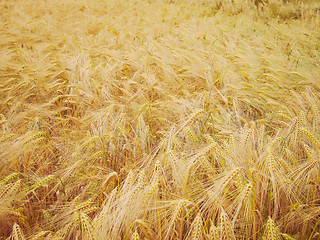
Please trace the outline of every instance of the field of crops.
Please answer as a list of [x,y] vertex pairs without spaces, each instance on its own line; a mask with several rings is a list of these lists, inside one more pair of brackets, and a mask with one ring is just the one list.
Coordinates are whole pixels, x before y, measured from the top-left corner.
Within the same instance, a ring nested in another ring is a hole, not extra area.
[[162,240],[187,239],[241,240],[320,239],[320,1],[315,0],[60,0],[0,0],[0,239],[22,240],[51,239],[107,240],[134,239]]

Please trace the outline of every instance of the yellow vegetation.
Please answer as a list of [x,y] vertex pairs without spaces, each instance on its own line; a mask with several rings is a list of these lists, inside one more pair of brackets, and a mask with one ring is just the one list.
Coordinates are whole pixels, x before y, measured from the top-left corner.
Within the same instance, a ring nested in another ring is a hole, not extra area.
[[94,239],[98,240],[137,239],[307,239],[320,239],[320,2],[316,0],[77,0],[1,0],[0,8],[0,239]]

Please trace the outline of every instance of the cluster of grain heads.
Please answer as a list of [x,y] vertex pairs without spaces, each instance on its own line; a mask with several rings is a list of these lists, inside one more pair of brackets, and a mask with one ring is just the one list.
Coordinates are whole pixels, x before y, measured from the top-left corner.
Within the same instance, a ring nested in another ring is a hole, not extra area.
[[0,238],[25,239],[180,239],[294,239],[319,239],[319,204],[320,192],[319,155],[320,147],[319,128],[319,39],[318,28],[320,24],[319,1],[245,0],[181,0],[73,1],[10,0],[0,2],[0,159]]
[[[132,229],[133,224],[138,225],[142,232],[146,232],[150,235],[149,229],[146,224],[139,220],[155,215],[148,209],[156,207],[154,204],[158,197],[158,190],[161,179],[161,165],[159,161],[155,165],[152,178],[149,180],[146,174],[145,169],[141,169],[138,174],[130,171],[119,189],[117,187],[109,193],[100,210],[97,216],[92,220],[95,227],[94,234],[98,239],[102,239],[106,236],[115,239],[119,238],[121,236],[127,236]],[[132,237],[137,237],[139,234],[133,231]]]

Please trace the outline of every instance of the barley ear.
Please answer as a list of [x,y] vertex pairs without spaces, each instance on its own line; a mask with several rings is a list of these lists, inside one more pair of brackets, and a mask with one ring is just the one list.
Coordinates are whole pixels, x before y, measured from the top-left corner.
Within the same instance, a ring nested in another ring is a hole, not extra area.
[[292,237],[287,234],[281,234],[284,240],[296,240],[296,239]]
[[306,129],[304,128],[302,129],[301,130],[301,131],[312,143],[320,152],[320,142],[318,138],[319,137],[317,137],[312,133]]
[[0,200],[3,200],[4,198],[8,198],[14,195],[18,190],[21,184],[21,180],[17,180],[15,183],[11,183],[6,185],[0,189],[1,190],[0,195]]
[[214,225],[212,221],[211,222],[209,233],[209,239],[218,240],[220,239],[220,232],[218,227]]
[[137,228],[132,235],[132,238],[130,239],[135,240],[140,240],[140,237],[137,231]]
[[274,222],[271,218],[270,216],[269,216],[267,221],[263,237],[262,239],[265,240],[280,240],[281,238],[279,231],[276,227]]
[[39,232],[30,239],[33,240],[44,239],[45,237],[46,236],[50,234],[50,231],[41,231]]
[[298,161],[290,149],[286,148],[285,151],[287,157],[292,165],[296,166],[298,165]]
[[15,240],[25,240],[25,238],[20,227],[17,223],[14,223],[13,228],[12,235],[12,239]]
[[226,240],[234,240],[236,239],[234,235],[234,230],[232,228],[231,223],[226,212],[221,208],[220,219],[220,233],[221,239]]
[[192,232],[192,236],[191,239],[194,240],[198,240],[202,239],[202,220],[200,212],[199,212],[195,218],[192,224],[193,226]]
[[82,229],[83,235],[87,237],[85,239],[92,240],[96,239],[94,237],[93,230],[94,230],[92,225],[91,220],[88,216],[88,215],[82,212],[80,212],[80,218]]
[[130,171],[127,176],[122,187],[122,191],[125,192],[129,190],[129,188],[130,190],[133,184],[134,175],[132,171]]
[[316,105],[313,105],[312,107],[313,117],[314,115],[313,122],[313,129],[316,133],[318,131],[318,127],[320,120],[320,114],[318,109]]

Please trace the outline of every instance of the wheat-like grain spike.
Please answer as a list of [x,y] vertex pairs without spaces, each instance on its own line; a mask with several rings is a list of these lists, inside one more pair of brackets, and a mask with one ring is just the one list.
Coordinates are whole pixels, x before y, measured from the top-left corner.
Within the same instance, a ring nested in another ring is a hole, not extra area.
[[209,238],[213,240],[219,240],[220,238],[220,231],[219,231],[220,229],[216,226],[214,225],[212,221],[209,222],[211,222],[209,232]]
[[116,172],[112,172],[107,175],[105,180],[103,181],[102,186],[107,187],[112,180],[117,179],[118,175]]
[[10,133],[6,134],[4,135],[6,136],[2,136],[0,140],[0,142],[4,142],[8,140],[10,140],[16,135],[12,133],[8,134]]
[[177,131],[176,130],[176,134],[178,134],[183,129],[191,122],[202,113],[205,111],[201,109],[200,109],[196,111],[190,115],[189,116],[181,125]]
[[132,233],[132,238],[130,239],[135,240],[140,240],[140,237],[136,228],[133,234]]
[[144,169],[142,169],[139,173],[138,179],[135,187],[132,192],[130,196],[130,199],[135,198],[137,193],[138,193],[145,187],[146,183],[146,174]]
[[0,200],[2,200],[7,197],[9,197],[15,194],[18,189],[19,188],[21,184],[21,180],[16,181],[15,183],[11,183],[6,185],[1,189],[0,196]]
[[211,143],[210,144],[215,142],[212,136],[208,134],[206,134],[203,136],[207,143]]
[[186,130],[187,133],[190,140],[194,143],[200,142],[199,141],[199,140],[195,133],[191,128],[190,126],[187,126],[185,130]]
[[275,225],[274,221],[272,220],[270,216],[269,215],[266,225],[266,229],[264,234],[263,239],[268,240],[280,240],[281,238],[281,237],[278,230]]
[[193,226],[192,232],[192,236],[191,239],[194,240],[198,240],[202,239],[202,220],[200,212],[199,212],[195,218],[192,224]]
[[103,150],[99,150],[101,151],[98,151],[92,154],[91,157],[93,159],[99,158],[100,157],[104,157],[105,156],[105,152]]
[[316,131],[317,133],[319,124],[320,118],[320,113],[317,106],[316,105],[312,105],[313,119],[313,129],[315,133]]
[[224,211],[221,206],[220,221],[220,235],[221,239],[226,240],[235,240],[234,232],[231,226],[230,220],[229,219],[225,211]]
[[296,239],[287,234],[281,234],[284,239],[285,240],[296,240]]
[[80,147],[80,149],[84,149],[91,145],[93,143],[99,140],[100,138],[97,136],[95,136],[88,139],[88,140],[83,143]]
[[17,223],[14,223],[13,228],[12,235],[12,239],[15,240],[25,240],[25,238],[20,227]]
[[299,165],[298,164],[298,161],[290,149],[287,148],[285,149],[286,155],[290,161],[292,165],[293,164],[295,166]]
[[317,155],[313,149],[308,146],[309,145],[304,144],[305,151],[309,160],[312,161],[313,161],[318,158]]
[[80,217],[82,229],[84,236],[86,236],[86,239],[92,240],[96,239],[94,237],[93,229],[94,231],[91,221],[92,220],[88,217],[89,216],[81,211],[80,212]]
[[79,211],[79,210],[83,211],[83,210],[88,208],[92,206],[92,201],[90,200],[87,201],[80,204],[75,207],[75,211]]
[[16,178],[19,174],[20,173],[13,173],[11,174],[6,177],[1,181],[0,182],[0,187],[5,184],[6,184],[12,180],[12,179]]
[[157,159],[155,166],[154,175],[152,181],[152,185],[154,185],[158,186],[160,180],[161,172],[161,162],[158,160]]
[[266,162],[269,170],[271,174],[272,173],[273,174],[275,170],[275,161],[274,157],[272,153],[269,153],[266,158]]
[[[32,236],[31,240],[35,240],[42,239],[47,235],[48,235],[52,232],[48,231],[41,231],[36,234],[37,235]],[[51,237],[50,239],[52,239]]]
[[45,177],[41,180],[36,183],[37,184],[32,185],[30,190],[29,193],[34,191],[40,187],[42,186],[46,186],[47,184],[48,183],[53,179],[57,177],[54,175],[49,175]]
[[301,131],[313,144],[318,150],[320,153],[320,142],[316,136],[306,129],[304,128],[302,128]]
[[173,215],[172,213],[171,218],[169,226],[167,230],[167,233],[165,239],[168,239],[171,231],[174,226],[176,221],[180,215],[182,211],[184,206],[188,204],[188,201],[183,199],[178,199],[180,200],[175,200],[172,204],[173,209],[174,207]]
[[130,171],[127,176],[122,187],[122,191],[125,192],[132,188],[134,176],[133,171]]

